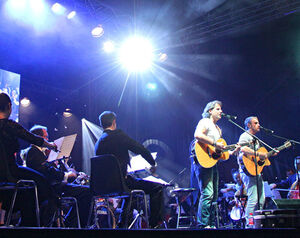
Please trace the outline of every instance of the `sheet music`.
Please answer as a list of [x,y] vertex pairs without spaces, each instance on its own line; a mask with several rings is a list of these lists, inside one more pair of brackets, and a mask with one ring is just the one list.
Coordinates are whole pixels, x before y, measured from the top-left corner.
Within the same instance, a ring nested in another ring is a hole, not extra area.
[[[131,166],[128,165],[127,170],[127,172],[133,172],[143,170],[148,169],[152,166],[141,156],[142,155],[132,156],[130,163]],[[157,154],[157,152],[154,152],[152,153],[151,154],[155,161],[156,160]]]
[[169,185],[169,183],[159,178],[153,176],[149,176],[142,179],[144,180],[154,182],[165,185]]
[[54,141],[54,142],[57,146],[57,148],[59,151],[60,152],[56,152],[52,150],[51,151],[48,157],[47,161],[49,162],[65,157],[69,157],[73,148],[77,135],[78,134],[73,134],[68,136],[62,137]]

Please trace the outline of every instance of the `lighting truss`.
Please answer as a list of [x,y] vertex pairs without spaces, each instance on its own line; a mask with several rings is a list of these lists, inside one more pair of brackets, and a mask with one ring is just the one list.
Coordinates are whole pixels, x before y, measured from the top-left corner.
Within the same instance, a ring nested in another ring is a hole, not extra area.
[[[233,5],[221,13],[218,8],[215,9],[195,21],[191,24],[174,33],[180,37],[174,37],[174,39],[179,39],[178,42],[175,42],[175,46],[197,44],[204,42],[226,35],[232,34],[247,29],[256,25],[260,25],[264,23],[269,22],[300,11],[300,0],[258,0],[253,3],[245,7],[244,5],[238,8]],[[224,9],[224,5],[219,7]]]

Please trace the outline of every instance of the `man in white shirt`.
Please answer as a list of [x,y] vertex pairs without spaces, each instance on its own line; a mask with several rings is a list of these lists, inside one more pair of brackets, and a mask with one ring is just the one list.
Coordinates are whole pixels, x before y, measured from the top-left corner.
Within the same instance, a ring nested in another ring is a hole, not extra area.
[[[216,202],[218,197],[218,186],[219,174],[217,164],[210,168],[205,168],[200,165],[194,156],[192,163],[192,172],[191,176],[196,176],[198,183],[199,188],[201,195],[199,200],[197,216],[197,221],[199,228],[215,228],[215,206],[213,206],[213,202]],[[216,147],[216,149],[222,150],[225,146],[223,144],[216,141],[221,138],[222,134],[221,130],[216,123],[221,119],[222,115],[221,116],[222,110],[221,108],[222,104],[220,101],[215,100],[207,104],[203,112],[202,117],[197,126],[194,134],[195,140],[205,144],[212,145]]]

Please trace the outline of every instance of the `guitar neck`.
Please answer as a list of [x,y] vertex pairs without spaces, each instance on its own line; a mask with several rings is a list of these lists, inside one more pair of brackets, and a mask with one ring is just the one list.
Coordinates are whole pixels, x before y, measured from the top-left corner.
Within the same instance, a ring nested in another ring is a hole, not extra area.
[[283,145],[276,148],[274,149],[277,151],[272,150],[268,152],[267,157],[273,156],[274,154],[286,148],[288,148],[292,145],[290,144],[292,143],[288,142],[284,144]]
[[[234,144],[226,146],[224,150],[222,151],[234,150],[236,148],[237,144]],[[238,145],[243,146],[247,146],[251,144],[251,142],[243,142],[245,143],[241,143]]]

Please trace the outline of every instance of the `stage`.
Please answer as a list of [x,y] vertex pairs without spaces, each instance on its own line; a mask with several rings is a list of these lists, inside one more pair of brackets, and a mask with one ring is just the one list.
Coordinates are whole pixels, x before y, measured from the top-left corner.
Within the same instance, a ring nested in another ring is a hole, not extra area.
[[6,238],[29,237],[33,238],[38,237],[49,238],[57,237],[55,238],[64,237],[87,237],[91,238],[98,237],[125,237],[138,238],[142,237],[145,238],[152,237],[161,238],[170,237],[174,238],[181,237],[187,238],[191,237],[216,237],[214,238],[223,237],[237,238],[244,237],[242,238],[255,237],[257,238],[262,237],[266,238],[287,237],[295,237],[299,235],[299,229],[212,229],[190,230],[163,229],[159,229],[127,230],[123,230],[103,229],[95,230],[83,229],[79,229],[35,228],[0,228],[0,238]]

